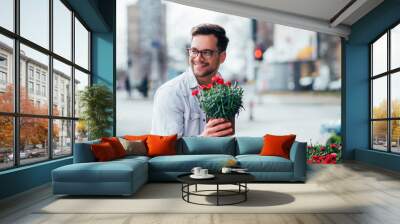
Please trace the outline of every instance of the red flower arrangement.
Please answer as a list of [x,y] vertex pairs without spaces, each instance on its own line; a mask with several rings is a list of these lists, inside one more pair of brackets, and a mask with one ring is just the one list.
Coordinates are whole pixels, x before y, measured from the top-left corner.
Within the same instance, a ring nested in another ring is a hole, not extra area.
[[342,148],[340,144],[328,144],[326,145],[311,145],[307,146],[307,163],[329,164],[335,164],[341,160],[342,151],[341,150]]
[[224,118],[228,120],[233,119],[243,108],[243,104],[242,100],[243,96],[243,89],[237,86],[237,81],[234,85],[229,81],[225,82],[223,78],[219,75],[215,75],[212,79],[212,83],[205,85],[200,85],[199,88],[192,91],[192,95],[197,97],[199,99],[200,105],[206,114],[207,118]]

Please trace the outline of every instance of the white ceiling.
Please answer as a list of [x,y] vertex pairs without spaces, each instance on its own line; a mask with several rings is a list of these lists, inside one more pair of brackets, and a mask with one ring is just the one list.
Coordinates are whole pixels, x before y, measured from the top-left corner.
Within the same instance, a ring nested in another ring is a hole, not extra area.
[[[168,0],[170,1],[182,4],[230,14],[263,20],[274,23],[289,26],[346,37],[350,34],[350,26],[374,8],[380,4],[384,0]],[[339,12],[349,4],[348,8],[340,13]]]
[[267,8],[289,13],[321,19],[327,20],[328,21],[348,3],[352,0],[289,0],[252,0],[248,1],[238,0],[225,0],[231,2],[242,3],[257,7]]

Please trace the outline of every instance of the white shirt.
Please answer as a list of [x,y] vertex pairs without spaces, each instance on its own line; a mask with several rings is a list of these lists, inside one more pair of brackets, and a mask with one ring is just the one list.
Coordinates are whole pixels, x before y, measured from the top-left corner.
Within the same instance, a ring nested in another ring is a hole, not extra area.
[[180,137],[187,136],[197,136],[201,134],[204,129],[206,122],[206,116],[200,107],[199,102],[196,96],[192,96],[192,91],[198,88],[198,82],[190,68],[185,71],[185,72],[163,84],[155,93],[153,108],[153,112],[151,133],[157,135],[171,135],[176,134]]

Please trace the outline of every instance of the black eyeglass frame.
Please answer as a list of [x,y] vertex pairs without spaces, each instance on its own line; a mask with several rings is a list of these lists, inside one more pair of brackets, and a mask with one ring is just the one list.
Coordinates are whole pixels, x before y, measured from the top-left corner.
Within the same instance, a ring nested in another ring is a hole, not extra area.
[[199,54],[204,58],[210,58],[214,56],[216,52],[217,54],[220,53],[222,53],[218,50],[213,50],[209,49],[199,50],[195,48],[187,48],[188,55],[191,57],[195,57],[199,56]]

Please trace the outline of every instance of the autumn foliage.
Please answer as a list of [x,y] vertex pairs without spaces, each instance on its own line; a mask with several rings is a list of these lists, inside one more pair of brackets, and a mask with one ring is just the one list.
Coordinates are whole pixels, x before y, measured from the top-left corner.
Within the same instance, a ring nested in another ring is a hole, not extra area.
[[[24,149],[26,145],[33,145],[40,144],[44,145],[47,141],[48,137],[48,118],[43,118],[21,117],[20,120],[20,148]],[[0,148],[13,148],[13,116],[0,116]],[[48,115],[48,108],[47,104],[40,104],[47,106],[34,105],[33,101],[30,100],[25,88],[21,86],[20,91],[20,106],[21,114],[33,114]],[[8,85],[5,93],[0,93],[0,111],[5,112],[13,112],[14,103],[13,90],[13,85]],[[56,124],[53,127],[53,138],[57,138],[59,135],[59,128]],[[59,113],[58,111],[55,113]]]
[[[379,122],[374,122],[373,126],[373,132],[374,138],[386,139],[387,133],[387,122],[385,121],[377,121]],[[387,107],[387,101],[383,99],[378,106],[373,107],[373,118],[388,118]],[[391,125],[392,131],[392,141],[397,141],[400,137],[400,122],[395,120],[391,122],[392,126]],[[395,117],[396,118],[400,117],[400,101],[396,99],[392,100],[391,109],[391,117]]]

